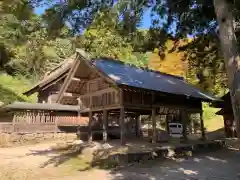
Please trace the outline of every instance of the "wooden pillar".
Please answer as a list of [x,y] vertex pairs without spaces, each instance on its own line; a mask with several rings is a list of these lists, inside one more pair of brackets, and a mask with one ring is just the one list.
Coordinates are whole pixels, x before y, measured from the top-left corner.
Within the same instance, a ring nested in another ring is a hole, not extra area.
[[152,137],[152,143],[155,143],[157,139],[157,135],[156,124],[156,108],[152,108],[152,114],[151,118],[152,122],[152,132],[153,130],[152,134],[153,132]]
[[169,114],[167,114],[166,119],[166,126],[165,127],[168,134],[170,134],[169,127]]
[[183,127],[183,136],[184,140],[187,140],[187,113],[185,109],[183,107],[181,110],[181,120]]
[[108,129],[108,111],[104,109],[103,112],[103,139],[104,143],[106,143],[108,138],[108,133],[107,135]]
[[17,120],[17,116],[18,112],[14,111],[13,110],[13,115],[12,128],[12,132],[16,131],[15,130],[15,125]]
[[202,136],[202,140],[205,140],[206,138],[205,134],[205,130],[203,118],[203,111],[201,111],[200,114],[200,118],[201,130]]
[[92,116],[92,112],[90,109],[89,114],[89,118],[88,131],[88,141],[91,142],[92,142],[92,123],[93,117]]
[[[191,130],[191,134],[194,134],[195,133],[195,129],[194,122],[192,118],[190,118]],[[190,117],[190,116],[189,115],[189,117]]]
[[141,115],[137,115],[136,118],[136,137],[139,137],[141,133],[140,132],[141,126],[140,128],[141,124]]
[[125,112],[124,107],[121,107],[120,110],[120,123],[121,131],[120,129],[121,133],[121,145],[125,145],[126,141],[126,132],[124,131],[126,131],[125,116]]

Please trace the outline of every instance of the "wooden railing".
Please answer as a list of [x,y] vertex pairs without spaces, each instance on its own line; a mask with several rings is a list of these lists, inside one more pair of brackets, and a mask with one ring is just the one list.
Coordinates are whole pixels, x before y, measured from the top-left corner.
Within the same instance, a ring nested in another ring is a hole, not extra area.
[[11,122],[6,122],[8,123],[3,122],[1,123],[0,124],[0,132],[14,132],[14,130],[13,123]]
[[31,132],[58,132],[59,130],[56,124],[50,123],[40,123],[42,124],[36,123],[29,124],[23,123],[16,123],[18,124],[13,124],[13,131],[16,132],[22,132],[22,133],[26,132],[30,133]]
[[58,118],[57,116],[57,121],[56,121],[58,126],[73,126],[77,125],[86,126],[88,125],[89,118],[88,117],[84,117],[68,116],[59,116]]
[[8,119],[7,122],[0,122],[0,132],[16,132],[21,133],[46,132],[58,132],[60,126],[76,126],[80,125],[85,126],[88,124],[88,117],[78,117],[77,112],[66,112],[44,111],[37,111],[24,110],[20,111],[17,111],[13,112],[14,116],[8,117],[13,119]]
[[136,91],[124,90],[123,97],[125,105],[126,104],[144,105],[151,105],[152,103],[152,94],[148,92],[142,91]]
[[57,115],[54,112],[50,111],[33,111],[23,110],[25,111],[20,111],[14,112],[14,115],[13,122],[18,123],[24,123],[33,124],[33,123],[37,124],[52,123],[54,124],[56,120],[55,120]]
[[119,104],[120,99],[119,96],[119,92],[116,90],[112,88],[106,88],[108,89],[101,90],[97,92],[87,94],[80,96],[81,103],[80,105],[82,109],[86,108],[95,107],[100,107],[114,105]]
[[59,130],[56,124],[48,123],[42,124],[44,123],[38,124],[40,123],[30,123],[32,124],[24,123],[0,123],[0,132],[4,132],[11,133],[9,132],[23,133],[30,133],[47,132],[58,132]]

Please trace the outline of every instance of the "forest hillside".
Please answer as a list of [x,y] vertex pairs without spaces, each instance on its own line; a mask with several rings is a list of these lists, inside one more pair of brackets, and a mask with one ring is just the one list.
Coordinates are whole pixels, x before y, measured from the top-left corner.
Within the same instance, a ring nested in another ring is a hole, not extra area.
[[[151,26],[147,29],[141,29],[144,11],[149,8],[148,4],[131,1],[134,5],[127,1],[117,1],[113,4],[102,1],[98,3],[84,3],[81,1],[67,1],[64,5],[57,1],[34,1],[20,0],[12,1],[4,0],[0,2],[0,10],[1,12],[0,21],[0,101],[7,104],[16,101],[27,101],[34,102],[37,96],[26,97],[21,94],[29,88],[50,70],[70,56],[75,52],[76,48],[81,48],[90,53],[92,58],[101,57],[109,57],[114,59],[118,59],[126,63],[141,67],[148,68],[175,75],[182,76],[189,82],[205,91],[213,93],[219,97],[227,91],[226,74],[222,56],[219,49],[219,42],[215,34],[211,30],[215,28],[215,23],[208,23],[212,25],[208,29],[200,27],[205,24],[197,23],[195,35],[190,42],[188,40],[186,32],[195,28],[180,29],[184,26],[178,26],[175,33],[172,32],[172,28],[167,28],[167,24],[159,24],[160,13],[158,6],[152,9],[156,14],[151,18],[158,17],[159,19],[152,19]],[[41,13],[36,13],[36,9],[42,6],[46,7],[46,10]],[[190,23],[183,24],[187,26],[195,23],[192,19]],[[203,6],[195,6],[199,8]],[[205,18],[203,22],[207,22]],[[171,24],[171,20],[167,22]]]

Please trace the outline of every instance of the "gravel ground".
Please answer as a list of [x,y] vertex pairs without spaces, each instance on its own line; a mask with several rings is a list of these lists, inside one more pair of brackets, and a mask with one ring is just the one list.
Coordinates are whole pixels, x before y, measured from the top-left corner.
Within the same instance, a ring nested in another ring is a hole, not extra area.
[[167,160],[163,162],[156,162],[148,163],[143,165],[132,167],[115,173],[115,180],[125,179],[154,180],[187,180],[218,180],[216,179],[223,180],[235,180],[240,179],[240,168],[239,164],[240,160],[240,152],[233,151],[229,150],[221,150],[221,151],[203,154],[191,158],[185,159],[177,159]]
[[119,180],[123,179],[130,180],[134,179],[143,180],[218,180],[235,180],[240,179],[240,168],[239,164],[240,160],[240,151],[230,150],[223,150],[199,155],[186,159],[173,159],[154,161],[150,161],[145,164],[141,164],[113,171],[107,170],[100,170],[96,169],[85,171],[69,170],[69,167],[60,166],[56,167],[49,165],[41,169],[41,165],[52,157],[57,155],[53,153],[32,154],[32,151],[39,151],[48,150],[55,143],[47,143],[45,144],[41,144],[11,148],[0,148],[0,180],[13,180],[17,179],[24,180],[40,179],[63,180],[72,180],[76,179],[87,180]]

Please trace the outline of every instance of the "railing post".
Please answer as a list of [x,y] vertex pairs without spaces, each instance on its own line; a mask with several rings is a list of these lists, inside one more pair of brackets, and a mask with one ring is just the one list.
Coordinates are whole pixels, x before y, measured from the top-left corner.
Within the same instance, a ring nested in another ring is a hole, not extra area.
[[125,111],[124,107],[121,107],[120,110],[120,124],[121,138],[121,145],[125,145],[126,141],[126,130],[125,115]]
[[16,112],[14,111],[12,125],[12,132],[16,131],[15,130],[16,116]]
[[152,108],[152,114],[151,118],[152,124],[152,143],[155,143],[157,140],[157,136],[156,121],[156,108]]
[[89,125],[88,130],[88,141],[91,142],[92,142],[92,117],[93,119],[92,115],[92,111],[90,109],[89,114],[89,123],[88,127]]
[[108,112],[105,108],[103,111],[103,122],[102,120],[103,124],[103,140],[105,144],[107,142],[108,134]]
[[200,119],[201,129],[201,133],[202,137],[201,138],[203,141],[206,140],[205,130],[203,116],[203,112],[201,109],[200,115]]
[[55,133],[58,132],[58,116],[56,115],[56,111],[54,114],[55,118],[54,116],[55,121],[54,119],[55,129]]
[[187,134],[187,118],[186,120],[187,116],[187,112],[185,108],[183,108],[185,107],[181,108],[181,119],[183,127],[183,139],[186,140],[188,139]]

